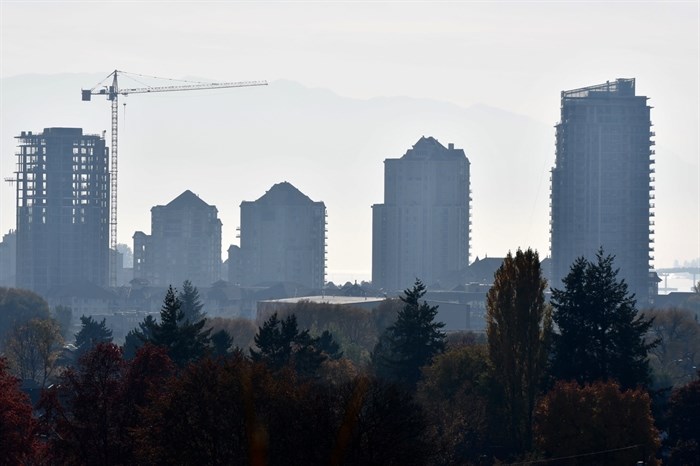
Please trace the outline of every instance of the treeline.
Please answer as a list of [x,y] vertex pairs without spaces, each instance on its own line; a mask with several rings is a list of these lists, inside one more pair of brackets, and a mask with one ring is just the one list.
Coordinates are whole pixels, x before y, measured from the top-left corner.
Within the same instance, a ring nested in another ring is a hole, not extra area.
[[638,312],[624,282],[617,279],[612,258],[600,251],[595,260],[577,259],[560,289],[555,289],[550,304],[544,301],[545,284],[536,251],[519,251],[506,257],[487,296],[487,338],[467,334],[446,336],[435,317],[437,308],[424,302],[425,286],[419,281],[398,300],[388,300],[373,312],[303,302],[288,312],[266,316],[256,327],[246,320],[207,319],[195,288],[186,282],[180,292],[169,288],[158,320],[147,318],[128,336],[123,348],[113,344],[104,323],[83,317],[76,341],[80,359],[46,377],[54,384],[44,391],[34,411],[4,361],[0,363],[0,464],[315,464],[480,465],[507,462],[577,465],[659,464],[694,465],[700,455],[700,380],[677,367],[692,363],[700,329],[693,318],[681,312],[657,313],[656,320]]

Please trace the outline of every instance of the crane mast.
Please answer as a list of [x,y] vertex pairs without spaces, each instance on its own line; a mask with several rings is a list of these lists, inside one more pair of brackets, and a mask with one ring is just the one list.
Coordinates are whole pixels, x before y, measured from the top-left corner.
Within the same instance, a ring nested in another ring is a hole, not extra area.
[[[93,88],[81,90],[83,101],[91,101],[92,95],[102,95],[111,101],[111,142],[110,165],[110,193],[109,216],[109,247],[110,251],[109,262],[109,285],[114,288],[117,284],[117,265],[116,261],[117,245],[118,170],[118,98],[120,94],[125,96],[138,93],[151,93],[198,90],[231,88],[240,87],[263,86],[267,85],[267,81],[228,82],[218,83],[192,82],[185,84],[169,86],[149,86],[123,89],[119,89],[118,76],[126,72],[115,70]],[[100,86],[103,82],[107,81],[111,76],[112,81],[110,86]]]

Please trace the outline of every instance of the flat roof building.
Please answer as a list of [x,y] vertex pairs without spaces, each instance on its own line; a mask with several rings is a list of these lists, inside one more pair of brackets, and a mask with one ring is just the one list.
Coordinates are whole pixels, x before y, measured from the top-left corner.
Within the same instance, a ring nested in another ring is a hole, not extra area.
[[18,139],[16,182],[17,237],[16,242],[16,285],[44,295],[49,289],[87,281],[99,286],[108,286],[109,256],[109,191],[108,152],[103,136],[83,134],[82,128],[45,128],[43,133],[22,132]]
[[653,298],[650,274],[653,259],[654,189],[654,154],[648,97],[635,95],[635,79],[618,79],[613,82],[561,92],[561,120],[556,127],[556,159],[551,178],[551,230],[552,288],[562,288],[562,278],[567,275],[574,260],[581,256],[592,259],[601,246],[605,253],[615,255],[614,266],[620,269],[619,278],[624,279],[640,305],[648,305]]

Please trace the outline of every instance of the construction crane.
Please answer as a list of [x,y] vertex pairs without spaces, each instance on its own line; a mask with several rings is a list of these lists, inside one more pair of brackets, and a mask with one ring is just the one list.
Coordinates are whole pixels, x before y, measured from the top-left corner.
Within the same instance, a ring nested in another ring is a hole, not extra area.
[[[91,89],[82,89],[82,101],[91,101],[92,95],[105,96],[111,103],[111,152],[110,175],[110,217],[109,221],[110,229],[110,286],[116,286],[116,273],[117,269],[116,262],[112,255],[116,258],[117,240],[117,213],[118,159],[118,99],[120,95],[167,92],[229,88],[259,86],[267,86],[267,81],[225,82],[219,83],[176,80],[115,70]],[[167,79],[169,81],[183,82],[187,84],[164,86],[148,86],[123,89],[119,87],[118,80],[119,75],[134,76],[145,78]],[[103,83],[108,82],[111,77],[111,86]]]

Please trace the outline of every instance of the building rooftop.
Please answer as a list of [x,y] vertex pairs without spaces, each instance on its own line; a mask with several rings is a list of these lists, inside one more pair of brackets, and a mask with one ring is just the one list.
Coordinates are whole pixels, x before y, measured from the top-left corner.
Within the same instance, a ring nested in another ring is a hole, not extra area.
[[328,304],[347,305],[372,302],[378,303],[385,300],[385,297],[363,297],[341,296],[328,296],[323,295],[319,296],[311,296],[288,298],[283,299],[267,300],[260,302],[273,303],[279,303],[296,304],[303,301],[320,304]]
[[441,144],[438,140],[432,137],[428,137],[422,136],[405,154],[401,159],[422,159],[429,158],[433,159],[440,158],[447,158],[452,159],[460,157],[467,157],[462,149],[455,149],[452,143],[447,148]]
[[255,202],[279,205],[294,205],[309,204],[315,202],[305,195],[290,183],[285,181],[274,185],[263,195]]
[[212,207],[205,202],[190,190],[187,190],[167,204],[167,207],[175,207],[179,208],[186,207]]
[[580,98],[603,97],[608,97],[612,95],[622,97],[635,96],[635,78],[619,78],[613,82],[608,81],[605,83],[561,92],[561,98]]

